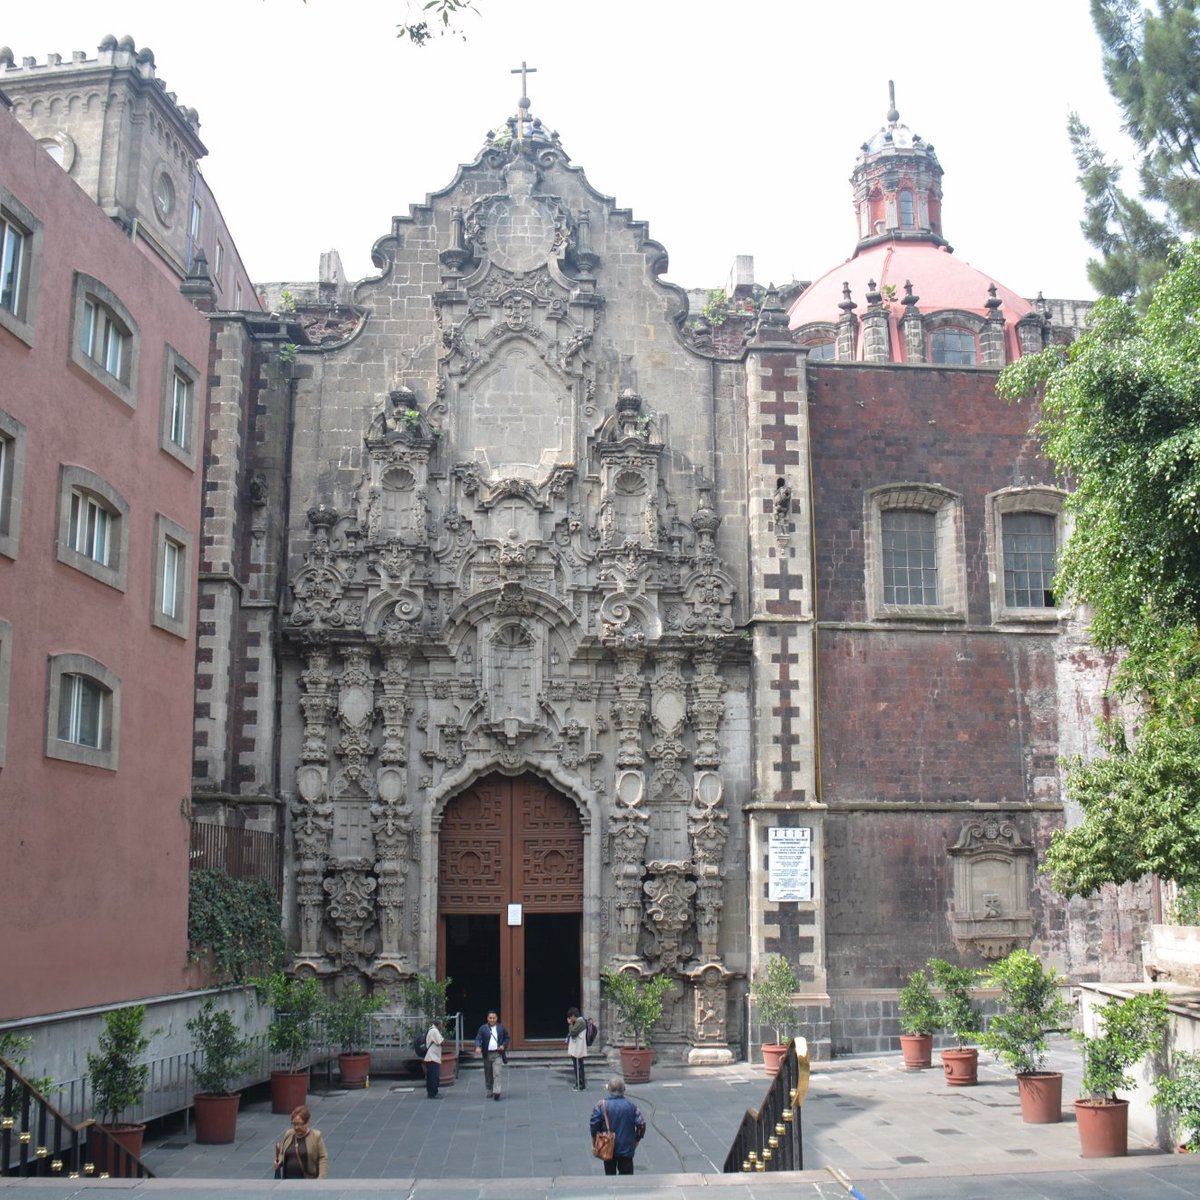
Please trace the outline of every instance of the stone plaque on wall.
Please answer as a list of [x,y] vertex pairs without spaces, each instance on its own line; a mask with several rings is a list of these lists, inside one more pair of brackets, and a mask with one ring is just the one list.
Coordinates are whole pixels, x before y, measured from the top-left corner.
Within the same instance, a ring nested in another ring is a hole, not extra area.
[[813,900],[812,875],[812,829],[806,828],[773,828],[769,830],[768,855],[768,899],[772,902],[809,901]]

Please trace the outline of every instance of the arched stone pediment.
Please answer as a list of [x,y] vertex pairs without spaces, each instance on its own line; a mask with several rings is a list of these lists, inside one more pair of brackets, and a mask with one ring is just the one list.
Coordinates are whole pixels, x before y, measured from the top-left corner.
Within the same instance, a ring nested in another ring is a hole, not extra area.
[[[571,657],[578,652],[584,633],[573,610],[555,597],[534,589],[525,588],[520,592],[527,608],[524,616],[529,620],[539,620],[556,632],[563,640]],[[446,622],[445,635],[450,651],[454,655],[468,634],[492,618],[504,591],[503,587],[492,587],[476,593],[452,610]]]

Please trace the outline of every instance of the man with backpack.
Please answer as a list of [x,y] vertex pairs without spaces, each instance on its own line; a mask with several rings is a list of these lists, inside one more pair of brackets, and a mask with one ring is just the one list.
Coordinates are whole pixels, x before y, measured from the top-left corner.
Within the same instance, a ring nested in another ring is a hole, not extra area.
[[570,1007],[567,1016],[568,1031],[566,1041],[567,1051],[572,1063],[574,1074],[573,1090],[586,1090],[586,1085],[584,1061],[588,1053],[588,1047],[595,1038],[595,1024],[588,1019],[583,1019],[577,1007]]

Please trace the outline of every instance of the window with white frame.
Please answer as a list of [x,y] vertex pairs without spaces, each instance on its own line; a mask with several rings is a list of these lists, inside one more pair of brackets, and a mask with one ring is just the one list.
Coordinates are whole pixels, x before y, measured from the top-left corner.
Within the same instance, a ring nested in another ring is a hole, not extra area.
[[5,328],[30,346],[33,342],[35,306],[42,245],[42,225],[28,208],[4,187],[0,185],[0,328]]
[[80,654],[63,654],[50,657],[47,703],[47,727],[45,752],[48,757],[115,770],[118,763],[118,738],[120,719],[120,680],[109,668],[91,657]]
[[966,584],[961,499],[953,493],[935,484],[899,483],[873,489],[865,495],[864,511],[867,612],[870,619],[966,620]]
[[992,605],[996,620],[1055,621],[1058,616],[1058,604],[1053,585],[1063,538],[1065,493],[1054,487],[1038,485],[1003,489],[988,496],[987,530],[992,572]]
[[222,242],[218,239],[216,243],[214,263],[214,280],[218,288],[221,289],[221,282],[223,275],[225,255],[225,249]]
[[155,547],[155,568],[150,615],[152,625],[182,638],[188,637],[190,629],[192,556],[193,536],[187,529],[161,514],[156,514],[154,527]]
[[0,409],[0,554],[16,559],[20,532],[25,454],[25,426],[9,414]]
[[71,351],[72,361],[105,387],[132,407],[136,405],[136,380],[139,354],[137,325],[128,309],[108,287],[93,277],[76,273],[74,327]]
[[196,368],[168,344],[164,353],[163,390],[163,405],[160,436],[160,447],[192,469],[196,466],[197,414],[200,376]]
[[121,591],[126,590],[129,511],[127,502],[107,481],[85,468],[65,464],[60,470],[60,478],[57,556],[59,561]]
[[198,199],[193,198],[190,211],[189,230],[189,236],[193,243],[197,242],[200,236],[202,221],[202,207]]

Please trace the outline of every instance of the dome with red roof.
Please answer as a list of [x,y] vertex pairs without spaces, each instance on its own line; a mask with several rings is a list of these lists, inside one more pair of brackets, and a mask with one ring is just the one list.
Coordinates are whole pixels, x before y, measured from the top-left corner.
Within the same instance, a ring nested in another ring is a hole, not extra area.
[[941,235],[941,168],[933,148],[899,121],[892,89],[887,123],[863,145],[852,176],[861,237],[851,257],[804,289],[791,308],[788,322],[801,344],[809,345],[811,357],[843,360],[1000,366],[1044,344],[1046,321],[1027,300],[958,257]]

